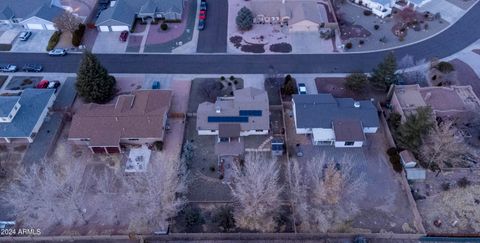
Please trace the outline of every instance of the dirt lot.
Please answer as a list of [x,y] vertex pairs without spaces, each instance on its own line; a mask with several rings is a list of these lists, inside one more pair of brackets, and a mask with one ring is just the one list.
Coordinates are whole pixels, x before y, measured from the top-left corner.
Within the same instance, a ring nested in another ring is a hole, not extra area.
[[22,90],[28,88],[35,88],[35,87],[43,78],[44,77],[34,76],[13,76],[9,82],[5,89],[12,90]]
[[[422,216],[424,225],[428,233],[472,233],[480,231],[480,170],[458,169],[442,172],[437,177],[435,172],[427,172],[427,179],[423,182],[416,182],[411,184],[419,211]],[[464,176],[471,183],[465,187],[462,187],[460,181]],[[443,223],[439,226],[433,225],[435,220],[439,220]]]
[[344,87],[345,78],[334,77],[330,78],[325,78],[316,78],[315,80],[318,92],[319,93],[331,93],[334,97],[343,98],[352,98],[356,100],[360,100],[373,98],[377,101],[382,102],[386,102],[386,92],[376,90],[370,87],[371,86],[366,87],[365,91],[360,93],[358,92],[354,92]]

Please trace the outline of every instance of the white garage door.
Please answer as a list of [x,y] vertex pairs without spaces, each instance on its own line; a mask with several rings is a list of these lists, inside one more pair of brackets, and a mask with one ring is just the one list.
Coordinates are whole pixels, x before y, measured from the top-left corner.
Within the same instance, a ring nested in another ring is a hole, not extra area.
[[56,30],[56,29],[53,24],[46,24],[45,26],[47,30]]
[[112,31],[122,31],[126,30],[127,31],[129,30],[128,26],[111,26]]
[[98,26],[100,31],[103,32],[109,32],[110,30],[108,26]]
[[44,28],[42,24],[27,24],[27,26],[25,26],[29,29],[43,30]]

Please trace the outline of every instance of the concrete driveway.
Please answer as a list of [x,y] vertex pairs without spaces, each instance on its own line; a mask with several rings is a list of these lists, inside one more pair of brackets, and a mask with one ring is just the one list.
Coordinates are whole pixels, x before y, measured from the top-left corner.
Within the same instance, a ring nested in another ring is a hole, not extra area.
[[197,48],[197,53],[222,53],[226,52],[227,44],[227,36],[228,14],[228,1],[224,0],[219,1],[208,1],[206,23],[205,29],[199,32],[199,36]]
[[17,38],[13,44],[11,51],[18,52],[46,52],[46,48],[49,40],[54,31],[48,30],[29,30],[32,31],[32,36],[26,41],[21,41]]
[[93,53],[125,53],[127,48],[128,40],[125,42],[121,42],[119,39],[120,32],[99,32],[96,39],[93,47],[92,50]]

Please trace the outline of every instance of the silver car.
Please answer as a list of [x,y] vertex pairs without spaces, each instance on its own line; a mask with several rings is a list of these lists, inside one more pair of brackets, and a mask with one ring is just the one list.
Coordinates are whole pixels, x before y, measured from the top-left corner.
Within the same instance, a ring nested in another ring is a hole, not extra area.
[[27,41],[30,37],[32,34],[32,32],[30,31],[22,31],[19,35],[19,39],[22,41]]
[[65,49],[61,48],[56,48],[50,51],[49,52],[48,54],[51,56],[65,56],[67,53]]
[[18,70],[17,67],[17,66],[10,64],[0,64],[0,72],[16,72]]

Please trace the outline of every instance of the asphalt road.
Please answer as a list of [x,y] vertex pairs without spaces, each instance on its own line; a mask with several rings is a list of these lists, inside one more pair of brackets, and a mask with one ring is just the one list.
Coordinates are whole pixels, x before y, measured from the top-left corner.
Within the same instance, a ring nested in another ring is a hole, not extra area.
[[227,48],[227,35],[228,13],[228,0],[208,0],[207,3],[207,12],[205,29],[199,32],[197,47],[197,53],[225,53]]
[[[367,53],[318,54],[237,55],[215,54],[182,55],[162,54],[102,54],[96,55],[111,73],[158,73],[181,74],[235,74],[266,73],[272,68],[279,73],[318,73],[363,71],[368,72],[382,60],[388,51],[379,51]],[[463,17],[448,29],[431,38],[419,43],[395,49],[395,55],[400,58],[408,54],[412,55],[416,59],[450,56],[471,44],[480,38],[480,29],[477,25],[480,21],[480,3],[477,4]],[[46,54],[16,53],[0,53],[0,63],[11,63],[21,66],[26,63],[38,63],[43,65],[46,72],[76,72],[80,58],[79,54],[71,54],[64,57],[50,57]]]

